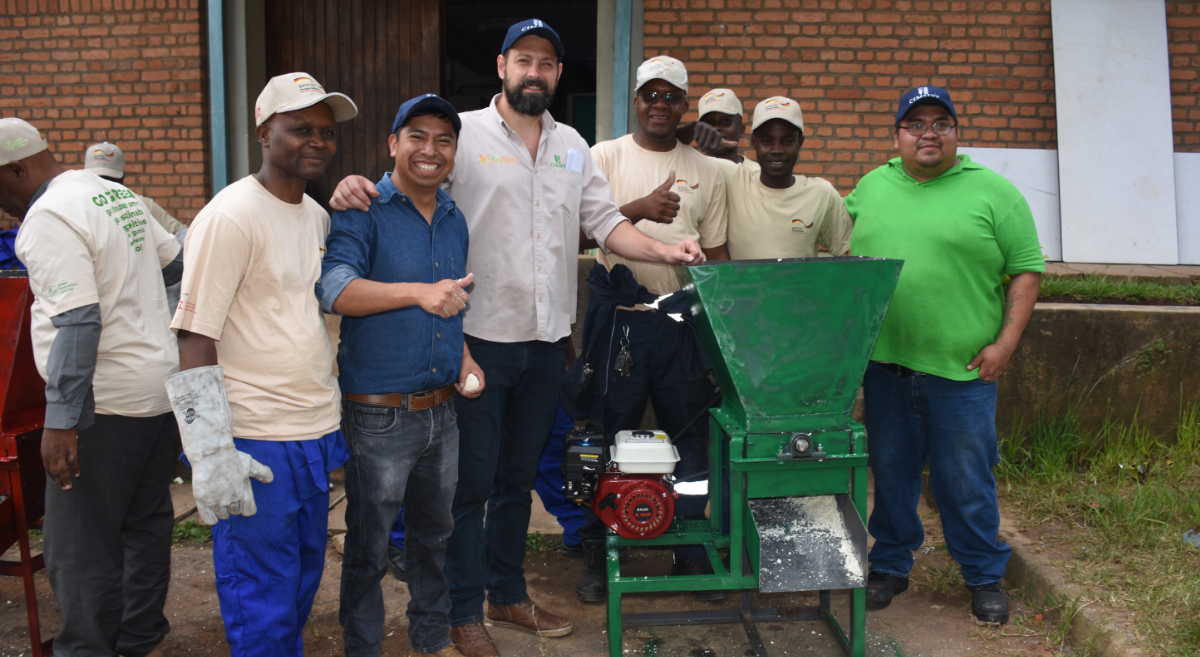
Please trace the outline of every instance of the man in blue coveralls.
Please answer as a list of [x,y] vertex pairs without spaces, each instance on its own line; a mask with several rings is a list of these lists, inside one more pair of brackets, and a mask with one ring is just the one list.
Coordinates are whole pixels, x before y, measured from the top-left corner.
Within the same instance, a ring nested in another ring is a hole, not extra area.
[[[406,503],[409,533],[405,558],[411,596],[408,607],[410,646],[420,654],[459,655],[449,636],[450,597],[443,571],[448,539],[455,528],[451,508],[458,477],[459,436],[452,399],[457,391],[471,399],[484,391],[484,376],[463,341],[461,310],[465,308],[472,276],[464,270],[468,249],[466,218],[440,186],[453,168],[461,121],[450,103],[433,94],[425,94],[401,104],[388,142],[396,167],[376,184],[381,195],[368,211],[351,210],[335,213],[318,293],[325,311],[343,315],[338,359],[339,382],[344,393],[342,423],[352,453],[346,468],[347,532],[341,584],[339,619],[343,627],[347,656],[379,656],[383,634],[384,606],[380,583],[388,568],[388,533],[402,505]],[[406,489],[419,493],[405,499]]]

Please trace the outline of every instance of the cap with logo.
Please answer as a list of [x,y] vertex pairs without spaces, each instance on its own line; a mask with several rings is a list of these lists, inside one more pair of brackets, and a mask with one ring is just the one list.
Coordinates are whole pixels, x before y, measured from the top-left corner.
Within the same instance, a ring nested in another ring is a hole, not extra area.
[[688,90],[688,75],[684,64],[679,60],[666,56],[659,56],[647,60],[640,65],[636,72],[636,80],[635,91],[650,81],[656,79],[661,79],[675,86],[685,92]]
[[939,87],[930,85],[915,88],[905,93],[900,99],[896,116],[896,123],[900,122],[909,111],[917,106],[933,104],[942,106],[957,120],[957,114],[948,91]]
[[19,118],[2,118],[0,122],[0,165],[4,165],[27,158],[48,149],[48,143],[32,125]]
[[435,94],[425,94],[406,101],[400,106],[392,126],[392,132],[394,133],[406,124],[411,116],[418,110],[429,108],[438,111],[448,116],[457,136],[461,129],[461,121],[455,108],[446,100]]
[[741,117],[743,113],[741,102],[731,89],[712,89],[701,97],[698,104],[699,118],[711,112],[717,112]]
[[539,19],[534,18],[514,24],[509,28],[503,43],[500,54],[504,54],[520,39],[531,34],[543,37],[551,42],[560,60],[564,57],[565,51],[557,32],[544,22]]
[[255,107],[256,126],[261,125],[274,114],[300,110],[322,102],[327,103],[333,111],[335,122],[341,122],[354,118],[358,112],[356,105],[349,97],[340,93],[327,93],[315,79],[303,72],[295,72],[272,78],[258,97]]
[[84,168],[98,175],[118,179],[123,178],[125,169],[125,157],[122,150],[118,146],[106,142],[91,145],[86,149],[84,159]]
[[800,129],[802,135],[804,130],[803,116],[798,101],[782,96],[774,96],[761,101],[756,107],[753,114],[752,132],[766,122],[775,119],[780,119],[790,123]]

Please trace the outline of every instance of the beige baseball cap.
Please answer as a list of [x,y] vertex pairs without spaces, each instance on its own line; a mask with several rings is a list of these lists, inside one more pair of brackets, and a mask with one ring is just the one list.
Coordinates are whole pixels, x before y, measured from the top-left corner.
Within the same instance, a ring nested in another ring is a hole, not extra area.
[[699,117],[704,117],[707,113],[716,112],[742,117],[743,111],[741,102],[731,89],[712,89],[701,97],[698,104]]
[[84,159],[84,168],[98,175],[119,179],[123,178],[125,169],[125,157],[122,150],[118,146],[106,142],[91,145],[86,149]]
[[651,80],[656,79],[662,79],[685,92],[688,90],[688,76],[684,64],[679,60],[666,56],[659,56],[647,60],[640,65],[637,70],[635,91]]
[[4,165],[27,158],[48,149],[48,142],[43,138],[35,127],[20,118],[2,118],[0,122],[0,165]]
[[774,96],[758,103],[753,114],[752,131],[771,119],[781,119],[794,125],[800,129],[803,135],[804,127],[802,112],[797,101],[783,96]]
[[349,97],[340,93],[327,93],[321,85],[311,76],[303,72],[295,72],[272,78],[257,99],[255,107],[256,126],[261,125],[275,113],[288,112],[306,108],[325,101],[333,110],[335,122],[341,122],[354,118],[358,112],[356,105]]

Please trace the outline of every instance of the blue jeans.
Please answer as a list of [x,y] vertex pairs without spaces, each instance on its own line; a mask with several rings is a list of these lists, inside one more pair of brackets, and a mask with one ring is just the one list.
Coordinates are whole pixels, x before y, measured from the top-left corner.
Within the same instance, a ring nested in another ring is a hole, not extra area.
[[236,448],[271,468],[275,477],[270,485],[251,480],[258,512],[253,516],[232,515],[213,526],[213,554],[216,585],[227,638],[232,656],[302,656],[304,631],[323,572],[328,542],[329,472],[341,467],[349,456],[341,431],[336,431],[316,440],[292,441],[266,441],[234,438]]
[[[408,524],[405,559],[410,599],[407,610],[410,644],[419,653],[433,653],[450,645],[448,617],[450,600],[444,573],[447,542],[454,529],[451,508],[458,473],[459,435],[452,401],[447,401],[432,409],[404,412],[397,408],[347,401],[343,403],[343,429],[352,454],[346,466],[347,530],[341,582],[339,620],[343,628],[346,656],[380,655],[385,611],[380,582],[388,571],[388,535],[403,503]],[[406,490],[415,491],[406,501]]]
[[486,374],[486,390],[478,399],[454,398],[460,434],[459,476],[453,504],[454,532],[449,542],[446,570],[452,604],[449,620],[452,627],[483,621],[484,595],[492,606],[514,605],[528,599],[523,564],[534,487],[540,458],[553,426],[560,388],[565,374],[565,339],[556,343],[542,342],[498,343],[465,336],[473,358]]
[[975,586],[997,582],[1003,577],[1012,548],[998,539],[999,509],[993,470],[999,459],[994,419],[997,401],[997,383],[980,380],[956,381],[932,375],[901,377],[872,361],[864,377],[864,389],[869,460],[875,482],[874,507],[867,527],[876,541],[869,555],[870,570],[905,577],[913,567],[913,552],[922,546],[925,532],[917,511],[925,462],[930,464],[930,486],[936,500],[949,553],[959,563],[966,585]]

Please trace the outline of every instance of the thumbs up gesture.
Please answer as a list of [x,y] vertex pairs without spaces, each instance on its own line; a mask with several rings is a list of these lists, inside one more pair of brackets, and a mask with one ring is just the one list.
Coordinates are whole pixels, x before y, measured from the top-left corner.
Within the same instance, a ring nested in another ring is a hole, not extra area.
[[673,169],[664,183],[654,189],[651,193],[635,202],[638,217],[630,216],[629,218],[635,221],[642,219],[647,219],[659,223],[671,223],[677,215],[680,208],[680,196],[672,190],[676,183],[675,171]]

